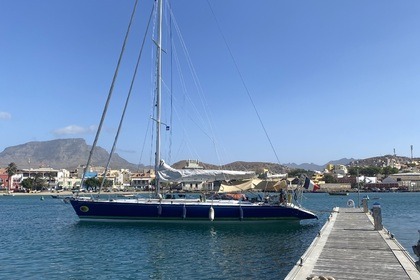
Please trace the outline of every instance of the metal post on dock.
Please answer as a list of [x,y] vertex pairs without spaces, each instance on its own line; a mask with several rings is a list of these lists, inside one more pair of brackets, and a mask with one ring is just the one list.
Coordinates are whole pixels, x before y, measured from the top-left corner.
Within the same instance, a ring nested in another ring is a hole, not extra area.
[[381,207],[379,203],[377,202],[376,201],[373,205],[372,215],[374,220],[374,230],[381,230],[383,229],[382,220]]
[[367,198],[363,198],[362,201],[363,211],[364,213],[368,213],[368,200]]

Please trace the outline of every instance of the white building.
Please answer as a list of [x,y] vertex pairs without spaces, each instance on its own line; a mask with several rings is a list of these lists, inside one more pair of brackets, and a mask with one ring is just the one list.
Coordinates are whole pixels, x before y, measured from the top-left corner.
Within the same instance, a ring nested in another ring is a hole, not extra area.
[[334,165],[334,173],[337,174],[344,176],[345,175],[348,173],[348,170],[346,166],[345,165],[337,164],[338,165]]
[[143,190],[150,190],[151,184],[152,182],[155,178],[155,174],[153,169],[147,169],[149,170],[144,170],[141,172],[139,172],[131,174],[131,179],[130,184],[132,188]]

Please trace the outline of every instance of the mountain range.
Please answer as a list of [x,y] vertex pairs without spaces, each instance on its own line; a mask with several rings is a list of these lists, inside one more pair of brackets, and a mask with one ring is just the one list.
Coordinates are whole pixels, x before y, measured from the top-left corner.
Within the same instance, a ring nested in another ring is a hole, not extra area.
[[[13,161],[21,169],[28,168],[51,167],[57,169],[64,169],[72,170],[81,165],[85,165],[91,148],[84,139],[78,138],[71,138],[69,139],[59,139],[47,141],[34,141],[19,145],[6,148],[0,154],[0,167],[5,167]],[[234,162],[222,166],[223,168],[235,170],[258,170],[264,168],[268,169],[274,173],[284,173],[291,169],[319,170],[320,171],[324,170],[325,165],[318,165],[311,163],[298,164],[292,163],[281,165],[273,163],[257,162]],[[142,165],[137,165],[129,162],[118,155],[114,153],[110,165],[112,169],[129,169],[133,171],[145,167]],[[93,153],[91,163],[92,166],[105,166],[110,154],[104,149],[100,147],[96,147]],[[347,164],[355,160],[343,158],[339,160],[328,162],[334,164]],[[200,163],[207,169],[215,169],[220,167],[212,164]],[[176,168],[181,168],[185,166],[185,161],[181,161],[172,165]]]
[[[6,148],[0,155],[0,166],[4,167],[13,162],[21,169],[28,168],[51,167],[57,169],[63,169],[74,170],[77,166],[86,164],[92,146],[86,144],[86,140],[79,138],[72,138],[70,139],[60,139],[48,141],[34,141],[19,145]],[[91,166],[105,166],[110,154],[104,149],[97,146],[92,155]],[[127,168],[131,170],[138,170],[138,166],[123,159],[118,154],[114,154],[111,161],[110,166],[115,169]]]
[[313,163],[304,163],[300,164],[290,163],[285,164],[285,166],[286,166],[293,169],[300,169],[316,171],[323,171],[325,168],[327,164],[331,164],[336,165],[340,164],[341,165],[347,165],[352,162],[356,160],[353,158],[347,159],[349,158],[342,158],[342,159],[330,161],[326,164],[322,165],[318,165]]

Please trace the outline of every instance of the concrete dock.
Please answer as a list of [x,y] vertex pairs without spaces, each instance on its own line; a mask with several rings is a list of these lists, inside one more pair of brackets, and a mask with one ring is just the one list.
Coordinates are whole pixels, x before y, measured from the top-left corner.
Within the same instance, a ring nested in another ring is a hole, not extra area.
[[310,246],[285,279],[297,279],[301,280],[310,279],[382,279],[413,279],[420,280],[420,272],[416,269],[414,260],[395,238],[385,229],[374,230],[374,221],[372,217],[369,213],[364,213],[362,208],[334,208],[334,209],[328,220]]

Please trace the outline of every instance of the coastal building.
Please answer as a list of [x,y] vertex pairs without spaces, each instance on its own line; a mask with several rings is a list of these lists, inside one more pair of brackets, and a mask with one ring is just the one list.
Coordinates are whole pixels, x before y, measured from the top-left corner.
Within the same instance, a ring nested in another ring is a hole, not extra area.
[[327,164],[325,169],[327,172],[332,173],[339,175],[345,176],[348,172],[348,170],[346,166],[341,164],[334,164],[336,165],[329,163],[331,164]]
[[357,179],[356,176],[337,176],[336,181],[337,179],[337,183],[341,183],[341,184],[345,183],[347,184],[356,185],[357,183],[356,184]]
[[0,188],[1,190],[5,190],[8,189],[12,191],[14,190],[18,190],[20,187],[21,174],[18,173],[13,175],[10,179],[11,181],[11,183],[9,183],[9,179],[8,175],[7,170],[6,168],[2,168],[1,170],[0,168]]
[[420,191],[420,173],[416,173],[412,172],[414,173],[400,173],[389,175],[387,178],[393,179],[397,182],[399,187],[403,187],[410,191]]
[[74,182],[72,182],[72,178],[70,176],[70,171],[62,168],[58,174],[57,183],[58,189],[72,189],[74,185]]
[[346,166],[341,164],[336,164],[338,165],[334,165],[334,173],[340,175],[344,176],[345,175],[348,173],[348,170]]
[[112,182],[112,188],[115,189],[119,190],[123,190],[124,188],[122,184],[122,179],[119,170],[108,170],[106,176],[104,173],[103,173],[97,177],[99,178],[103,178],[104,176],[105,175],[106,180]]
[[204,167],[200,165],[198,160],[188,160],[187,159],[186,164],[183,168],[184,169],[204,169]]
[[81,178],[68,177],[64,177],[66,178],[63,178],[63,181],[59,181],[59,189],[68,190],[73,190],[80,189],[81,182]]
[[131,187],[132,187],[137,190],[150,190],[151,188],[152,182],[155,178],[155,173],[153,169],[146,169],[142,171],[134,173],[131,174],[130,183]]
[[[80,165],[72,172],[71,177],[73,177],[82,178],[83,174],[84,171],[85,173],[85,165]],[[105,167],[99,166],[89,166],[88,170],[86,170],[87,174],[89,172],[91,172],[99,174],[103,174],[105,171]]]
[[50,188],[55,188],[59,185],[58,182],[64,178],[64,174],[66,173],[61,170],[59,170],[51,168],[32,168],[28,169],[22,169],[21,172],[20,182],[28,178],[36,178],[34,177],[40,178],[46,182],[47,188],[52,189]]
[[326,170],[329,172],[335,171],[334,170],[334,165],[330,163],[331,164],[327,164],[326,166]]
[[[213,185],[209,186],[205,183],[201,181],[193,181],[189,182],[182,182],[181,184],[182,190],[189,191],[198,191],[202,190],[213,189]],[[204,167],[200,165],[198,160],[188,160],[187,159],[186,164],[183,168],[184,169],[204,169]]]
[[384,167],[388,166],[393,167],[399,169],[403,168],[402,167],[402,165],[397,159],[393,158],[386,158],[386,165]]
[[356,183],[361,184],[373,184],[377,183],[377,177],[360,176],[358,177],[356,177]]
[[51,168],[30,168],[28,169],[23,169],[19,170],[12,178],[13,182],[11,189],[17,190],[21,189],[21,184],[23,180],[30,178],[40,178],[46,183],[44,187],[45,187],[51,190],[54,189],[72,189],[78,181],[80,186],[80,179],[74,179],[70,177],[70,172],[65,169],[59,169],[59,170]]
[[7,168],[0,168],[0,189],[1,189],[5,190],[8,186],[8,175],[6,169]]

